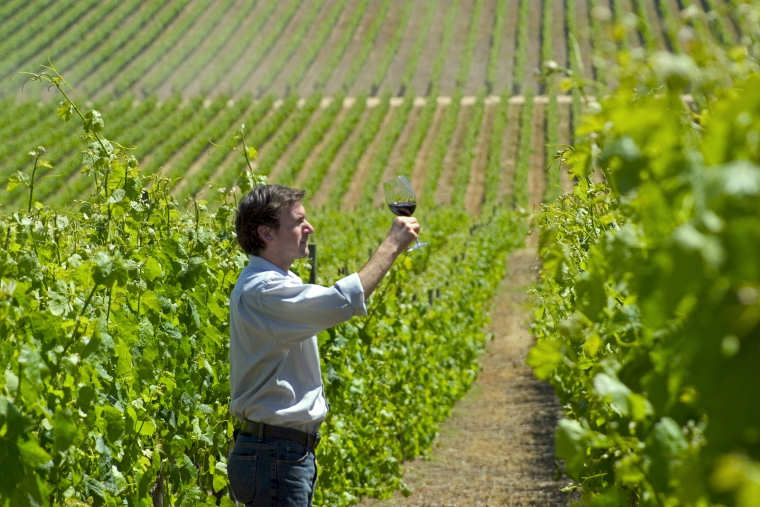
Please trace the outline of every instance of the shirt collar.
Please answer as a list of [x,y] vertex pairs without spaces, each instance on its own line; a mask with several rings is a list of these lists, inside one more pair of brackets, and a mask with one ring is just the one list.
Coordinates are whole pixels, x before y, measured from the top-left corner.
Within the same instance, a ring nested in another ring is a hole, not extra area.
[[263,258],[252,254],[248,255],[249,261],[249,266],[253,268],[254,270],[259,271],[273,270],[277,272],[286,276],[292,276],[295,274],[291,271],[285,271],[278,266]]

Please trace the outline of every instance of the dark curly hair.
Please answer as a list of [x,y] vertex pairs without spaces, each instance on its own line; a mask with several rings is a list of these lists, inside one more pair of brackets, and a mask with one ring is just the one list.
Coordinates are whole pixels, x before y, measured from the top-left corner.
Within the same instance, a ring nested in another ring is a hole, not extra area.
[[265,225],[275,229],[279,228],[279,214],[281,209],[287,208],[303,199],[305,191],[274,184],[276,185],[259,185],[243,197],[238,206],[235,224],[238,242],[243,250],[248,254],[259,255],[266,245],[258,234],[258,226]]

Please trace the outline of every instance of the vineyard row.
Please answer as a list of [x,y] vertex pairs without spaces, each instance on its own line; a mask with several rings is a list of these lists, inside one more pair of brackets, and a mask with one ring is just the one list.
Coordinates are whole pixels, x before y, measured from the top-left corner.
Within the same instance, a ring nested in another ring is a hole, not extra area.
[[176,92],[185,95],[278,95],[345,94],[438,96],[459,91],[472,94],[547,93],[542,73],[555,67],[571,69],[574,75],[606,83],[605,71],[616,49],[646,48],[681,51],[685,36],[677,31],[680,17],[688,16],[696,35],[731,44],[740,39],[730,0],[693,1],[689,0],[468,0],[454,1],[439,9],[424,0],[399,3],[390,1],[350,3],[346,0],[321,0],[305,4],[297,0],[274,3],[226,0],[209,4],[197,0],[144,4],[135,0],[37,2],[7,2],[0,10],[0,29],[7,35],[0,43],[0,94],[16,94],[24,81],[17,73],[36,70],[40,64],[52,62],[84,96],[100,98],[128,94],[169,96]]
[[[218,97],[211,99],[197,98],[183,103],[178,95],[161,103],[154,98],[137,102],[131,97],[93,105],[114,121],[106,123],[105,133],[126,146],[135,146],[133,153],[148,174],[157,173],[170,178],[176,197],[213,199],[208,189],[234,186],[247,166],[237,144],[232,140],[245,124],[244,142],[260,151],[253,168],[274,182],[302,186],[308,190],[314,205],[337,202],[344,208],[352,208],[362,199],[378,204],[380,181],[401,172],[411,177],[422,202],[440,204],[455,202],[476,213],[487,200],[511,200],[515,167],[521,168],[520,179],[531,166],[542,167],[569,138],[572,100],[568,96],[534,97],[510,97],[440,97],[436,102],[422,99],[327,97],[316,95],[308,98],[289,97],[285,100]],[[53,168],[40,168],[36,175],[34,199],[49,204],[58,204],[85,197],[92,187],[92,179],[82,172],[82,158],[77,134],[55,126],[54,105],[5,101],[0,134],[6,141],[0,149],[0,183],[4,188],[32,169],[28,152],[40,144],[48,148],[45,158]],[[8,209],[25,205],[29,194],[21,184],[10,189],[3,204]],[[557,170],[548,186],[556,189],[560,176]],[[533,130],[542,132],[532,140]],[[510,127],[522,121],[522,128]]]

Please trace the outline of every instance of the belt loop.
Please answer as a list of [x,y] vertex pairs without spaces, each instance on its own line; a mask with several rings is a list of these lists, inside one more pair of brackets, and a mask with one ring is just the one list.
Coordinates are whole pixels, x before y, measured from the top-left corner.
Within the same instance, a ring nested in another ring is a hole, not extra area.
[[264,437],[264,424],[262,423],[257,423],[258,428],[257,434],[259,441],[262,441]]

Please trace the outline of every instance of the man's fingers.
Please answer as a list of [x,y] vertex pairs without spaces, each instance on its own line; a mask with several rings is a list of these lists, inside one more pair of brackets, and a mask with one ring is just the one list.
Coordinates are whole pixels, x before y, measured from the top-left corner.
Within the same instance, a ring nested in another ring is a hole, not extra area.
[[416,218],[412,217],[396,217],[391,228],[389,235],[395,238],[395,239],[402,248],[406,248],[410,244],[417,239],[420,229],[420,225]]
[[400,216],[397,217],[393,220],[397,223],[411,224],[415,224],[419,227],[419,224],[416,218],[412,216],[408,217]]
[[397,217],[394,222],[394,226],[398,226],[406,229],[418,233],[420,229],[420,225],[416,218],[412,217]]

